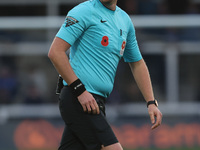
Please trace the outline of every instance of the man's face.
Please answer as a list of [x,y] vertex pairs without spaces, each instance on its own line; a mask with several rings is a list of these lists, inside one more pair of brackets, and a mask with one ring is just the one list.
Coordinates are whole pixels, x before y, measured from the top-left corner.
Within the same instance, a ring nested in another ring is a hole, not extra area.
[[99,0],[103,3],[111,3],[117,1],[115,0]]

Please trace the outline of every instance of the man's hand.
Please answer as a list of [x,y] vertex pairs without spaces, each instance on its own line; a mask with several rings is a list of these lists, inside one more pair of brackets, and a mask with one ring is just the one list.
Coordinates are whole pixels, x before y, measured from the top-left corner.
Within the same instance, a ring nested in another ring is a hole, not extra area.
[[88,92],[87,91],[83,92],[79,97],[78,95],[78,99],[83,108],[84,112],[89,112],[87,113],[91,114],[89,113],[98,114],[100,113],[98,104],[97,103],[93,96]]
[[[162,119],[162,114],[158,108],[158,107],[152,104],[148,106],[148,110],[150,117],[152,125],[153,124],[151,128],[152,130],[156,128],[160,125],[161,125]],[[156,120],[155,118],[156,116]]]

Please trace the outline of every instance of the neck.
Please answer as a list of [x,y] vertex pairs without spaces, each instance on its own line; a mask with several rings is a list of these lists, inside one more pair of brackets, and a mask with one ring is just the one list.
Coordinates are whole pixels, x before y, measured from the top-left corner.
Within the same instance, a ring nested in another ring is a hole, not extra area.
[[114,11],[116,10],[117,0],[100,0],[101,3],[107,8]]

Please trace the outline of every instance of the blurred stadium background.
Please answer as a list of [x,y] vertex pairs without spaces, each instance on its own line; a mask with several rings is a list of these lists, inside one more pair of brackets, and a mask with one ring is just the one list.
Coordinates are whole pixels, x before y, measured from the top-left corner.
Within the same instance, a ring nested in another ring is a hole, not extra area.
[[[128,65],[121,61],[119,65],[116,77],[115,87],[107,103],[107,117],[124,148],[129,149],[147,150],[151,149],[176,150],[195,150],[200,149],[200,0],[118,0],[118,5],[130,15],[135,26],[137,37],[141,51],[149,68],[153,84],[155,95],[159,102],[159,107],[163,114],[163,125],[154,131],[150,131],[150,120],[148,116],[145,102],[134,81],[131,75]],[[56,80],[58,75],[47,56],[50,45],[56,33],[63,22],[68,11],[83,0],[0,0],[0,150],[54,150],[58,147],[64,125],[60,117],[57,102],[58,96],[55,95]]]

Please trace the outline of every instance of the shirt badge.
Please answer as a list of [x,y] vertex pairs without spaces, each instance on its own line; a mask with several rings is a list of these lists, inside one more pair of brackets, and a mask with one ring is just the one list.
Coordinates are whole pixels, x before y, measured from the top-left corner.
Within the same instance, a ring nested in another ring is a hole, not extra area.
[[68,27],[79,22],[79,21],[72,17],[68,16],[67,15],[65,22],[66,20],[66,27]]

